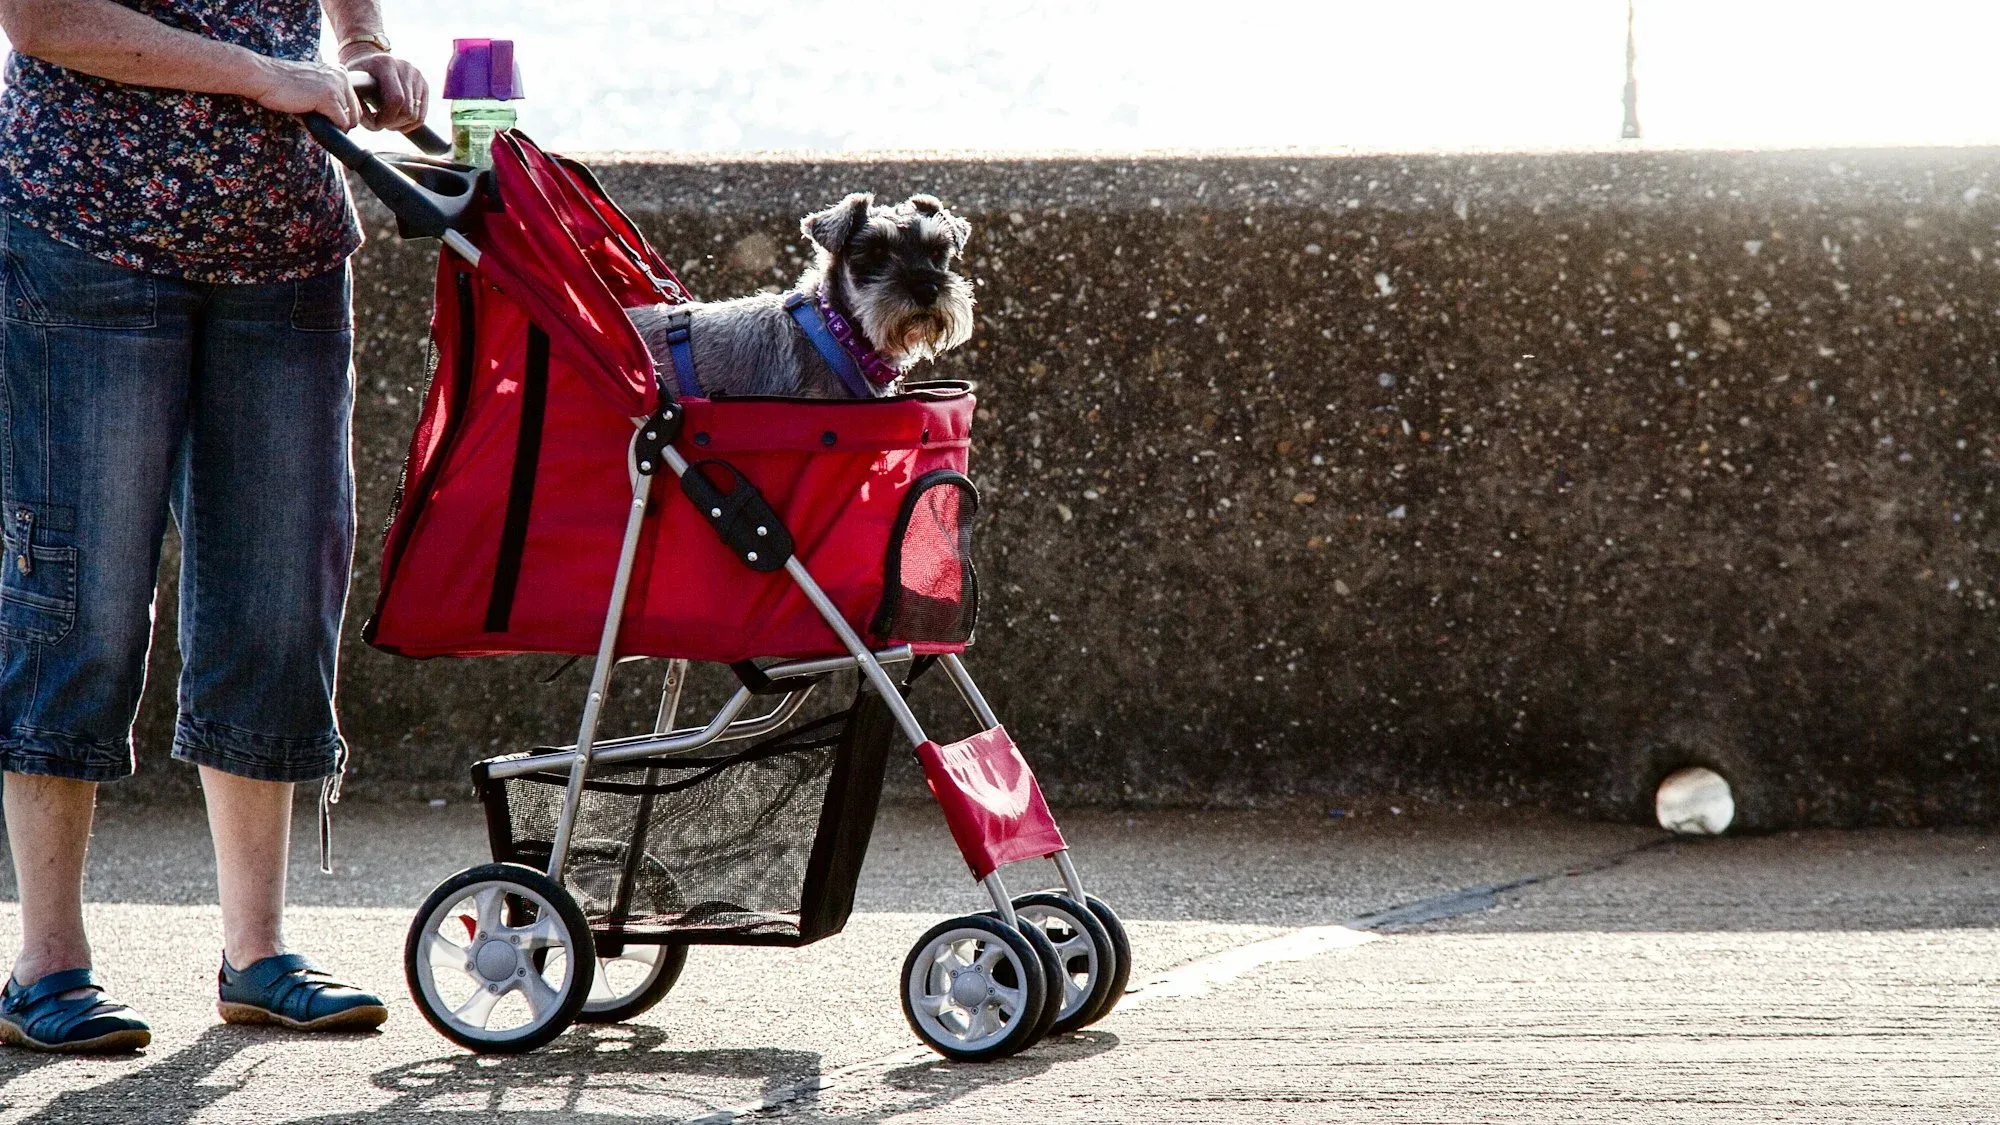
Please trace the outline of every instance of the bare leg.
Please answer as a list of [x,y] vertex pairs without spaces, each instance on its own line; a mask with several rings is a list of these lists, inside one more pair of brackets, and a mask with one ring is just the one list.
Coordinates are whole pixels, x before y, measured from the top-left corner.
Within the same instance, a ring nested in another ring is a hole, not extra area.
[[12,972],[22,985],[32,984],[48,973],[91,966],[91,954],[82,917],[82,882],[94,807],[96,783],[9,772],[5,775],[4,805],[7,831],[19,888],[23,942]]
[[288,862],[293,783],[251,780],[202,765],[200,771],[217,862],[218,890],[223,919],[223,949],[230,965],[240,970],[263,958],[285,952],[282,928]]

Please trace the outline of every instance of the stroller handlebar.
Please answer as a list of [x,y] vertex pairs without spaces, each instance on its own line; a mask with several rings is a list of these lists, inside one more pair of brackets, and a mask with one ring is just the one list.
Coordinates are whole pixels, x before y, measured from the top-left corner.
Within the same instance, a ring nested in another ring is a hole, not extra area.
[[[345,166],[354,171],[368,187],[397,217],[400,235],[404,238],[442,237],[445,231],[454,227],[474,196],[478,173],[476,169],[424,157],[374,153],[363,149],[322,113],[302,114],[303,122],[316,141]],[[403,134],[425,152],[435,155],[450,150],[450,144],[426,126],[419,125]],[[372,75],[351,74],[357,95],[372,106],[379,95]]]
[[[420,150],[429,156],[442,156],[451,151],[452,143],[424,124],[420,123],[400,132]],[[380,110],[380,95],[379,86],[374,76],[363,72],[349,71],[348,77],[357,96],[370,110]]]

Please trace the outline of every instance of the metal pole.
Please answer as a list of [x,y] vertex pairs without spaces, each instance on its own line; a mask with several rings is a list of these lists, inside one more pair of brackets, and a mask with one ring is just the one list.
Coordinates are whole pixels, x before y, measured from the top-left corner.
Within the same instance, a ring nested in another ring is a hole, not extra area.
[[616,663],[616,644],[653,480],[652,475],[637,475],[606,617],[578,735],[577,749],[554,839],[547,874],[559,884],[591,760],[592,749],[612,670]]
[[1634,14],[1635,0],[1627,0],[1626,77],[1623,94],[1624,116],[1621,132],[1622,139],[1641,139],[1641,128],[1637,114],[1636,45]]
[[[615,923],[629,916],[632,893],[646,852],[646,842],[656,798],[654,787],[658,784],[660,767],[654,764],[646,769],[643,792],[638,805],[624,866],[611,911],[611,919]],[[684,687],[688,661],[684,659],[671,659],[668,664],[653,732],[656,736],[671,732]]]
[[960,656],[956,654],[946,654],[940,659],[960,695],[985,729],[990,730],[999,726],[1000,722],[965,668]]

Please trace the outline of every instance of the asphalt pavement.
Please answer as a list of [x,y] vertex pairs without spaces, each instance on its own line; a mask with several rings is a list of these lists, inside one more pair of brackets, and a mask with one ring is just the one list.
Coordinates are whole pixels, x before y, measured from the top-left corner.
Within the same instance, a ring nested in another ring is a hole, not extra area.
[[[316,1037],[220,1025],[212,1010],[218,924],[205,828],[197,809],[107,807],[92,854],[89,910],[102,974],[155,1024],[154,1046],[133,1059],[58,1059],[0,1050],[0,1122],[150,1123],[911,1121],[1018,1120],[1091,1122],[2000,1121],[2000,850],[1983,834],[1879,831],[1675,842],[1652,830],[1487,808],[1284,809],[1261,812],[1067,812],[1063,819],[1088,883],[1127,918],[1139,964],[1121,1007],[1097,1026],[992,1065],[947,1064],[916,1044],[895,1002],[896,974],[911,940],[936,919],[982,906],[932,808],[886,808],[846,932],[803,950],[696,948],[680,984],[661,1005],[629,1025],[575,1029],[531,1056],[478,1059],[433,1033],[406,998],[399,953],[412,908],[443,876],[483,858],[483,827],[471,805],[343,806],[337,823],[335,876],[318,875],[308,809],[300,810],[290,941],[340,973],[384,992],[392,1019],[379,1035]],[[16,912],[0,904],[0,946],[15,942]]]

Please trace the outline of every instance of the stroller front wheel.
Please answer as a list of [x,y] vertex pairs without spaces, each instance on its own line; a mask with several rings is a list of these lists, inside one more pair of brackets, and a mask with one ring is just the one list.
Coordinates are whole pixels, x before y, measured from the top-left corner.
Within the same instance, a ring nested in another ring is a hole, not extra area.
[[969,915],[941,922],[918,939],[903,965],[902,1005],[910,1027],[926,1046],[955,1061],[987,1061],[1012,1055],[1034,1042],[1042,1032],[1041,1019],[1050,996],[1041,954],[1028,937],[991,915]]
[[572,1025],[589,994],[596,958],[592,937],[583,913],[569,893],[540,872],[517,864],[493,863],[461,871],[437,887],[418,910],[405,943],[405,971],[412,998],[428,1022],[447,1038],[478,1053],[512,1053],[534,1050]]
[[1075,1031],[1093,1021],[1115,1001],[1111,996],[1114,986],[1122,991],[1125,974],[1120,973],[1119,951],[1096,913],[1057,890],[1020,895],[1011,901],[1018,917],[1041,932],[1052,943],[1058,966],[1051,985],[1052,1007],[1058,1008],[1050,1031],[1059,1034]]

